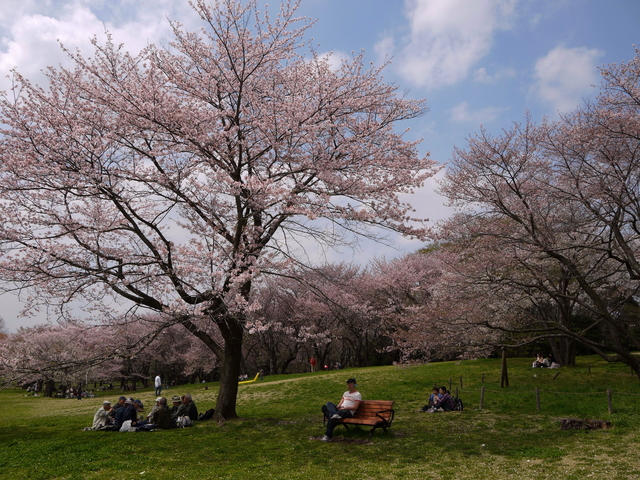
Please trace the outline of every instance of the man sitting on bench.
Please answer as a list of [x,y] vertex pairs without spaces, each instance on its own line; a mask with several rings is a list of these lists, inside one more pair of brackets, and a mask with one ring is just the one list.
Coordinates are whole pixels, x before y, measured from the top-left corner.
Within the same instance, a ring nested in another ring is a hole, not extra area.
[[353,417],[362,400],[362,396],[356,389],[356,381],[353,377],[347,380],[348,390],[343,395],[338,405],[337,406],[330,402],[323,406],[322,410],[328,419],[326,432],[321,441],[330,442],[332,438],[334,429],[336,425],[341,419]]

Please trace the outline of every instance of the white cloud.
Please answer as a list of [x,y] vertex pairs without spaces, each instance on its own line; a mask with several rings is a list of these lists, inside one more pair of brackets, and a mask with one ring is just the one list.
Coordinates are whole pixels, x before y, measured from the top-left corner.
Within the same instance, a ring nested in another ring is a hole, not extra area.
[[532,87],[533,93],[541,100],[549,105],[557,112],[568,112],[576,108],[581,102],[584,97],[594,92],[592,86],[598,82],[597,60],[603,55],[601,51],[584,47],[570,48],[558,46],[536,62],[534,75],[536,84]]
[[169,0],[156,0],[152,9],[143,2],[114,2],[107,4],[101,0],[59,0],[54,2],[33,0],[20,1],[14,0],[3,0],[16,9],[10,15],[0,14],[0,90],[6,90],[10,85],[5,77],[11,68],[17,68],[21,74],[37,83],[43,80],[41,71],[48,66],[69,65],[70,60],[60,47],[60,43],[72,51],[80,49],[84,55],[90,56],[93,50],[89,40],[94,36],[105,39],[105,28],[112,33],[115,43],[123,43],[126,50],[135,54],[150,43],[165,43],[172,36],[167,17],[192,25],[196,14],[190,9]]
[[476,70],[473,75],[475,81],[479,83],[492,84],[496,83],[505,78],[512,78],[516,76],[516,72],[514,69],[505,67],[497,69],[493,74],[489,74],[486,69],[483,67]]
[[451,120],[457,122],[470,122],[478,124],[483,124],[495,120],[501,112],[508,110],[507,108],[493,107],[487,107],[474,111],[470,110],[467,102],[463,101],[450,110],[448,111],[451,115]]
[[328,62],[329,67],[332,71],[336,71],[342,66],[343,62],[351,60],[352,56],[340,51],[331,51],[333,52],[328,52],[320,55],[320,58],[326,58]]
[[489,52],[495,31],[510,28],[514,16],[515,6],[518,0],[405,0],[407,15],[410,21],[410,35],[408,44],[399,56],[399,70],[404,77],[416,85],[431,88],[454,84],[466,78],[472,66]]
[[381,65],[390,60],[394,54],[395,46],[395,41],[392,35],[385,35],[380,41],[376,43],[374,47],[374,51],[377,57],[377,64]]

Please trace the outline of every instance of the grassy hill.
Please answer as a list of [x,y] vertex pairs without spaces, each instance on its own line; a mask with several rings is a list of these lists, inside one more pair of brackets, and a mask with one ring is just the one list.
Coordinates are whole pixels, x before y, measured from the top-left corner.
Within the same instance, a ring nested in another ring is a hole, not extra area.
[[[594,357],[580,357],[577,366],[559,370],[531,369],[531,359],[509,359],[510,388],[499,389],[500,359],[355,369],[308,374],[266,377],[262,382],[239,386],[238,414],[243,418],[220,425],[209,420],[191,428],[145,433],[83,432],[104,399],[115,400],[121,393],[113,391],[92,399],[74,400],[24,396],[24,390],[6,389],[0,392],[0,477],[16,479],[207,479],[211,478],[338,479],[547,479],[640,479],[640,381],[623,365],[607,364]],[[378,430],[370,441],[368,429],[337,427],[333,443],[320,442],[323,431],[320,408],[325,401],[338,401],[350,376],[354,376],[365,399],[396,400],[396,420],[388,434]],[[424,404],[434,384],[456,387],[467,408],[462,412],[428,414],[416,412]],[[218,384],[186,385],[162,392],[164,396],[191,392],[200,411],[213,407]],[[559,419],[569,417],[588,418],[612,421],[612,430],[560,430]],[[133,394],[151,408],[154,396],[152,388]],[[485,388],[483,410],[478,410],[481,388]],[[612,413],[608,412],[607,389],[611,390]],[[539,392],[540,406],[537,410],[536,387]]]

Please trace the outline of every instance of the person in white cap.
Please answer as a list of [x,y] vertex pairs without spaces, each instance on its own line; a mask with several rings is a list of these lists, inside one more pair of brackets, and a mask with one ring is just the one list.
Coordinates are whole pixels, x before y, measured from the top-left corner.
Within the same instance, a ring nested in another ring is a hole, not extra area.
[[[159,397],[155,399],[155,404],[152,409],[149,413],[144,421],[139,424],[141,424],[154,423],[150,421],[155,412],[159,410],[161,407],[161,401],[163,397]],[[166,398],[165,401],[166,403]]]
[[109,412],[111,409],[111,405],[110,401],[104,400],[102,406],[102,407],[98,409],[94,416],[92,428],[94,430],[100,430],[105,428],[110,422]]

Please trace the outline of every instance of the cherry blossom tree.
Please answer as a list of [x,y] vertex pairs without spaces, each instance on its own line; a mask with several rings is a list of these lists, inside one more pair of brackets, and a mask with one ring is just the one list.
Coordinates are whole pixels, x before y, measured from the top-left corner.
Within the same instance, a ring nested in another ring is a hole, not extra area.
[[54,384],[73,385],[92,382],[121,380],[121,385],[132,384],[134,391],[137,382],[145,382],[160,372],[165,380],[175,379],[180,380],[195,376],[210,375],[216,366],[216,360],[212,352],[194,335],[186,335],[183,327],[175,324],[158,332],[157,325],[162,319],[157,315],[145,315],[135,322],[123,321],[109,325],[92,325],[80,322],[67,322],[24,327],[0,340],[0,375],[5,383],[43,382],[45,386],[45,395],[51,396]]
[[[640,375],[640,362],[628,349],[640,347],[627,307],[633,304],[639,287],[637,264],[639,240],[638,219],[638,154],[640,146],[637,130],[638,122],[640,63],[637,52],[636,58],[627,64],[613,65],[603,69],[603,86],[597,100],[564,117],[558,122],[542,122],[537,126],[529,119],[496,137],[483,131],[471,138],[466,149],[456,149],[442,189],[452,203],[467,213],[456,218],[471,236],[482,237],[495,243],[495,249],[512,258],[515,269],[503,268],[502,277],[494,270],[494,285],[507,277],[510,285],[529,295],[527,300],[538,310],[537,323],[530,331],[553,338],[565,337],[586,345],[605,359],[627,363]],[[544,300],[551,300],[558,315],[545,330]],[[590,319],[590,323],[579,327],[570,325],[574,307]],[[599,338],[588,335],[595,330],[602,332]]]
[[351,234],[376,236],[375,226],[420,238],[425,230],[411,218],[411,207],[399,199],[434,173],[434,162],[417,154],[417,142],[406,141],[395,129],[398,121],[417,117],[425,111],[425,103],[400,97],[395,86],[384,82],[380,68],[365,66],[361,54],[333,69],[328,57],[319,57],[304,36],[311,23],[294,15],[298,4],[284,1],[277,17],[259,11],[255,1],[222,0],[210,6],[199,0],[192,5],[203,20],[203,29],[193,33],[172,22],[175,39],[167,49],[150,45],[135,57],[109,39],[104,45],[95,40],[92,58],[69,50],[75,69],[49,68],[47,88],[37,87],[14,71],[14,86],[0,101],[1,140],[0,193],[4,216],[0,231],[0,277],[28,294],[28,308],[56,304],[64,313],[72,300],[103,317],[116,299],[166,315],[204,343],[220,361],[221,383],[216,408],[217,419],[236,417],[237,384],[246,316],[251,311],[250,294],[257,274],[281,270],[304,257],[296,255],[306,239],[332,246]]

